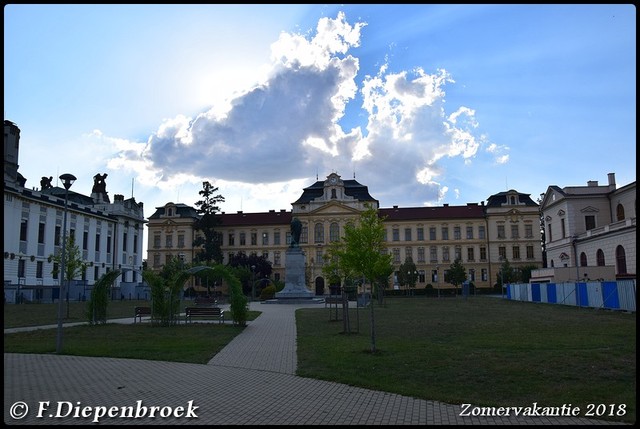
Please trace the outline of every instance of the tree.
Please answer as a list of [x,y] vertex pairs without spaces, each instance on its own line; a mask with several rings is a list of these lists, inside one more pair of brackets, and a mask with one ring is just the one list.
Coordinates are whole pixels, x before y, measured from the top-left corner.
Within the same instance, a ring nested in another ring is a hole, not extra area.
[[[361,214],[358,225],[347,224],[345,228],[345,234],[340,246],[335,248],[335,255],[339,260],[338,264],[344,272],[352,273],[365,280],[370,280],[372,287],[376,284],[375,280],[380,278],[381,274],[387,272],[392,265],[392,255],[385,253],[384,236],[384,219],[379,216],[377,210],[368,204],[366,208]],[[371,352],[376,353],[375,322],[373,301],[370,306],[371,324]]]
[[103,274],[95,283],[88,302],[87,313],[87,317],[90,324],[106,323],[107,319],[107,309],[110,285],[121,275],[121,270],[115,270]]
[[460,259],[456,259],[450,266],[446,274],[445,280],[451,284],[453,284],[456,289],[456,294],[458,291],[458,286],[459,286],[466,281],[467,276],[465,267],[462,264]]
[[[62,296],[63,290],[63,286],[66,291],[67,311],[67,318],[69,318],[69,288],[70,280],[80,277],[88,265],[83,261],[79,247],[75,243],[75,234],[70,234],[63,237],[64,247],[64,279],[65,285],[61,284],[60,295],[59,299],[66,299]],[[60,273],[60,268],[62,264],[62,252],[60,252],[56,255],[50,255],[51,259],[55,262],[53,266],[52,274],[54,278],[57,278]]]
[[256,296],[260,294],[262,288],[266,286],[264,279],[270,277],[273,270],[271,262],[262,255],[258,256],[255,254],[247,255],[244,253],[239,253],[231,256],[227,265],[240,270],[235,273],[240,280],[243,286],[243,293],[250,294],[256,289]]
[[518,275],[515,269],[510,265],[509,261],[505,258],[502,263],[500,270],[498,274],[499,280],[499,285],[502,289],[506,283],[510,283],[517,280]]
[[519,269],[520,276],[520,280],[524,283],[528,283],[531,277],[531,272],[534,270],[538,269],[538,266],[534,264],[529,264],[527,265],[521,266]]
[[197,237],[194,241],[194,246],[202,246],[201,250],[195,257],[195,261],[213,261],[217,263],[222,263],[223,255],[221,250],[222,236],[220,232],[216,231],[216,227],[220,224],[220,218],[216,215],[220,210],[217,204],[226,200],[221,194],[214,195],[219,189],[213,186],[209,181],[203,181],[203,189],[198,192],[204,198],[195,203],[198,212],[201,216],[194,226],[196,230],[202,231],[203,235]]
[[418,277],[417,268],[411,257],[407,257],[404,263],[400,265],[398,274],[398,278],[399,284],[405,286],[411,291],[415,287]]

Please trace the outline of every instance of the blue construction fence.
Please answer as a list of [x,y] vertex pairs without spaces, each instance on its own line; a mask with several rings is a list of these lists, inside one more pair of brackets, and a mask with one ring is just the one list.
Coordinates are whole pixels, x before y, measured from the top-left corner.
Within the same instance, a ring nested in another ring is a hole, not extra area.
[[636,280],[621,280],[619,281],[588,282],[544,283],[512,284],[506,285],[506,299],[513,300],[548,303],[626,311],[636,312]]

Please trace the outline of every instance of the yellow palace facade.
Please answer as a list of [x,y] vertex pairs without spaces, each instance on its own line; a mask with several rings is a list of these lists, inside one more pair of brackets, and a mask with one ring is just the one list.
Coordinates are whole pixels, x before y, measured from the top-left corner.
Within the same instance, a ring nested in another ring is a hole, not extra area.
[[[397,269],[410,257],[415,264],[418,272],[417,288],[423,288],[430,284],[435,288],[444,289],[454,287],[444,281],[444,275],[455,259],[460,259],[466,270],[469,280],[478,288],[492,288],[497,281],[499,270],[505,258],[514,269],[524,265],[542,267],[542,255],[539,206],[526,194],[511,190],[492,195],[484,202],[457,206],[401,207],[381,208],[365,186],[353,179],[345,179],[333,172],[324,180],[319,180],[303,190],[299,199],[292,203],[292,209],[251,213],[220,213],[222,224],[217,228],[223,237],[222,250],[225,264],[233,254],[241,253],[261,255],[271,262],[273,268],[272,279],[284,281],[285,275],[285,254],[291,240],[290,225],[292,219],[297,216],[303,226],[299,244],[306,256],[306,282],[308,289],[319,295],[328,294],[328,283],[322,272],[323,258],[332,241],[339,240],[348,222],[355,222],[368,204],[375,207],[384,219],[386,249],[392,256],[396,270],[389,282],[390,287],[396,283]],[[192,245],[198,233],[193,227],[199,216],[193,207],[169,202],[165,206],[156,208],[156,212],[148,219],[148,268],[159,269],[171,257],[179,257],[186,263],[191,262],[199,250]]]

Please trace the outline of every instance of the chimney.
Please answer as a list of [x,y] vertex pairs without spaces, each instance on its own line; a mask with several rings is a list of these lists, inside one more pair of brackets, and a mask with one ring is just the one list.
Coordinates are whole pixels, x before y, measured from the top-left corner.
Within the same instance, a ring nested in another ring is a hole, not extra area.
[[598,185],[598,181],[596,181],[590,180],[592,181],[588,181],[587,184],[588,187],[597,187]]
[[616,189],[615,173],[608,173],[608,184],[611,189],[614,190]]

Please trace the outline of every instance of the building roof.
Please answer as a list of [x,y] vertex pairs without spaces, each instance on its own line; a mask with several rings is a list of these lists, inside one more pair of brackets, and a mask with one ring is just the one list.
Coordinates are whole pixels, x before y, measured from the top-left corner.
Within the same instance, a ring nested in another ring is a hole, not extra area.
[[269,212],[249,213],[239,212],[232,214],[223,213],[218,215],[221,220],[221,226],[227,227],[238,226],[255,226],[278,225],[289,226],[292,219],[292,213],[283,209],[279,211],[271,210]]
[[148,218],[149,220],[154,219],[158,219],[165,215],[166,207],[170,205],[176,208],[176,214],[178,217],[200,219],[201,216],[198,214],[196,209],[190,206],[186,205],[182,203],[167,203],[167,205],[159,207],[156,207],[156,211]]
[[452,219],[461,219],[484,218],[485,214],[484,211],[485,207],[476,203],[471,203],[464,206],[451,206],[447,205],[435,207],[418,207],[400,208],[396,206],[392,208],[382,208],[378,209],[379,216],[386,217],[386,221],[423,220]]
[[516,193],[519,197],[519,201],[527,206],[538,206],[538,204],[532,200],[529,194],[520,193],[514,190],[509,190],[511,191],[501,192],[490,196],[487,201],[487,207],[500,207],[507,203],[507,196]]
[[[360,201],[373,201],[377,202],[369,193],[367,186],[361,184],[352,178],[351,180],[343,180],[344,187],[346,195]],[[301,204],[308,203],[315,199],[323,196],[325,181],[323,180],[319,180],[312,185],[303,189],[303,193],[298,200],[292,204]]]

